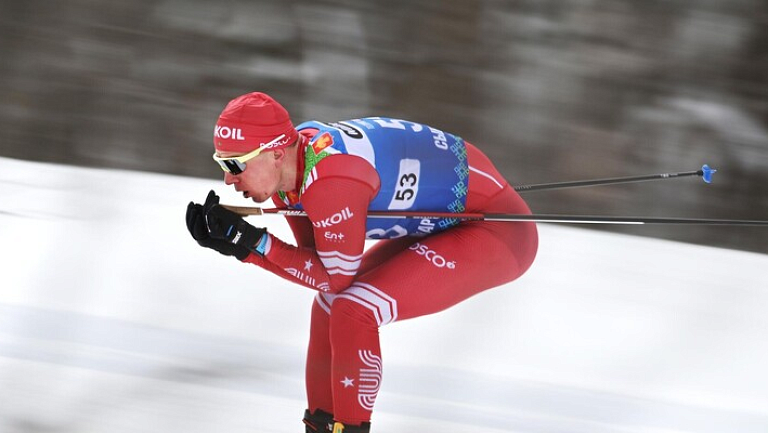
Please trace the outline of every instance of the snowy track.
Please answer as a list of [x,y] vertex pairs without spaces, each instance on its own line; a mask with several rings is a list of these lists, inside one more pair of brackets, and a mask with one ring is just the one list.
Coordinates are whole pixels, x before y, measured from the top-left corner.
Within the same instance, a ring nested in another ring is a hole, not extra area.
[[[0,158],[0,267],[0,432],[126,433],[131,432],[300,432],[303,403],[303,364],[312,292],[195,245],[186,231],[183,218],[188,200],[203,200],[209,188],[217,189],[225,203],[246,204],[221,182],[132,172],[85,169]],[[561,226],[541,225],[541,250],[532,270],[515,283],[486,292],[444,313],[388,326],[381,330],[385,372],[374,420],[374,432],[654,432],[768,432],[768,256],[604,233]],[[284,239],[291,239],[279,217],[262,217],[269,229]],[[765,229],[745,229],[767,240]]]

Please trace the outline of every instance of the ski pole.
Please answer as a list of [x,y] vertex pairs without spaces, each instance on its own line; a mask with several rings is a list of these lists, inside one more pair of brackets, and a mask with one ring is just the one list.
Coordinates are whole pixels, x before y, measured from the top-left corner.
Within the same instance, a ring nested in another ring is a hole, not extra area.
[[515,186],[514,190],[520,192],[524,192],[561,189],[590,186],[616,184],[633,183],[638,182],[676,178],[692,176],[701,176],[706,183],[711,183],[713,175],[717,170],[711,168],[705,163],[700,170],[694,171],[671,173],[665,173],[648,175],[624,177],[598,179],[590,180],[536,184]]
[[[531,215],[519,214],[492,214],[470,213],[430,212],[405,212],[369,211],[367,216],[373,218],[412,219],[454,219],[472,221],[521,222],[536,222],[582,224],[618,224],[631,225],[654,224],[683,225],[717,225],[740,226],[757,226],[768,227],[768,220],[703,219],[693,218],[636,217],[618,216],[563,215],[557,214],[535,214]],[[273,214],[278,215],[307,217],[306,213],[300,210],[251,207],[243,207],[223,205],[223,207],[243,216]]]

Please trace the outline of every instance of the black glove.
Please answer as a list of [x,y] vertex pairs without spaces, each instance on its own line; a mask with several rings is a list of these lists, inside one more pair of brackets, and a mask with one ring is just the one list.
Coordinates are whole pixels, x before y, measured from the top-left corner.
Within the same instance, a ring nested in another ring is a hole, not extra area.
[[201,246],[213,249],[225,255],[234,256],[242,261],[252,252],[263,254],[256,249],[262,237],[266,233],[266,229],[253,227],[236,214],[224,208],[219,205],[219,198],[214,191],[210,191],[204,205],[197,204],[190,202],[188,206],[186,219],[188,228],[193,237]]
[[235,256],[242,261],[251,251],[263,256],[263,251],[258,251],[257,247],[262,238],[266,233],[266,229],[254,227],[248,223],[239,215],[219,205],[219,198],[214,191],[210,191],[205,203],[203,207],[209,233],[212,238],[217,239],[223,239],[229,242],[238,248],[235,252]]
[[213,249],[227,256],[237,256],[237,246],[224,239],[216,239],[211,237],[208,231],[202,205],[190,202],[187,209],[186,218],[187,226],[192,236],[201,246]]

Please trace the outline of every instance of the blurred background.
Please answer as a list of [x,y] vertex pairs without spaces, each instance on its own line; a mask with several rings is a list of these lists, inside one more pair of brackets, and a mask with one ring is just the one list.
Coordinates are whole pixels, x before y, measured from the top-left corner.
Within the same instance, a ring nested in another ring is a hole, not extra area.
[[[229,99],[257,89],[273,95],[291,112],[295,123],[379,115],[416,120],[459,135],[483,149],[513,185],[696,170],[706,163],[720,170],[711,186],[695,178],[525,194],[534,212],[545,213],[752,219],[768,220],[768,0],[389,0],[131,0],[0,0],[0,357],[0,433],[283,432],[303,430],[303,367],[312,291],[298,289],[274,276],[194,245],[181,219],[188,200],[201,201],[212,184],[232,205],[243,199],[221,182],[222,172],[211,159],[214,122]],[[382,329],[388,371],[377,406],[376,431],[635,433],[662,432],[768,432],[768,285],[768,230],[761,228],[642,226],[572,228],[542,224],[538,262],[524,278],[438,314]],[[755,254],[656,241],[640,235],[763,253]],[[284,221],[273,219],[269,231],[290,240]],[[617,236],[595,230],[618,231],[638,236]]]
[[[513,185],[694,170],[706,163],[720,170],[711,186],[693,178],[640,184],[532,193],[525,195],[534,212],[545,213],[757,219],[768,219],[768,3],[763,0],[543,0],[519,1],[481,0],[306,1],[292,0],[133,0],[70,0],[66,2],[0,0],[0,156],[104,168],[115,168],[210,178],[222,176],[210,159],[215,118],[229,99],[257,89],[271,94],[287,107],[296,124],[308,119],[335,120],[374,115],[407,118],[458,134],[486,151]],[[768,239],[764,229],[695,227],[600,227],[599,229],[768,253]]]

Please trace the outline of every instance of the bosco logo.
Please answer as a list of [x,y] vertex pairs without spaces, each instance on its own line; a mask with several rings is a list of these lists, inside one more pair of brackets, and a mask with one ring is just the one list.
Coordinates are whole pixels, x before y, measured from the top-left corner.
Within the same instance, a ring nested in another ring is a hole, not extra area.
[[448,261],[442,256],[430,249],[426,245],[416,242],[408,248],[414,251],[418,254],[425,257],[429,261],[437,268],[442,268],[455,269],[456,265],[456,261]]

